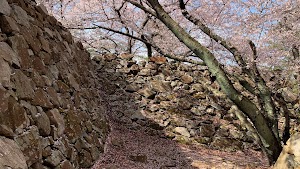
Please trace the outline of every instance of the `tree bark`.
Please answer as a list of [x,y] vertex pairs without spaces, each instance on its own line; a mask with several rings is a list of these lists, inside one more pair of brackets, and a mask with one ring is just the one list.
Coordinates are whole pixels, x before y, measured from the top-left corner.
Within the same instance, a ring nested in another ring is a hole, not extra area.
[[146,41],[148,43],[145,43],[145,45],[147,49],[147,54],[148,58],[152,57],[152,45],[149,43],[148,42],[149,40],[144,36],[146,35],[142,35],[141,38],[142,39]]
[[146,44],[147,52],[148,58],[152,57],[152,48],[150,44]]
[[[187,19],[191,22],[198,26],[201,30],[211,38],[217,42],[218,42],[233,55],[235,59],[238,64],[242,69],[243,73],[244,73],[251,77],[256,83],[256,87],[258,91],[256,95],[261,101],[260,108],[265,112],[269,127],[271,127],[273,132],[279,141],[280,141],[279,137],[278,128],[277,118],[274,105],[271,97],[271,93],[264,80],[261,76],[257,68],[256,63],[252,63],[252,70],[248,70],[246,62],[243,59],[240,51],[229,42],[224,39],[216,34],[208,27],[198,19],[189,13],[186,9],[185,4],[183,0],[179,0],[179,6],[183,15]],[[251,41],[249,41],[249,44],[253,52],[253,59],[254,61],[258,57],[256,48],[255,44]]]
[[282,148],[280,143],[277,139],[271,128],[268,126],[268,122],[261,112],[254,103],[244,96],[234,88],[231,82],[223,69],[218,62],[215,57],[208,49],[203,46],[186,32],[179,24],[170,17],[157,0],[147,0],[155,11],[157,18],[163,22],[173,33],[174,35],[190,49],[201,59],[204,61],[212,75],[215,76],[221,88],[226,94],[237,106],[242,112],[246,114],[254,125],[266,150],[265,152],[267,155],[270,163],[274,163],[278,157],[280,153]]

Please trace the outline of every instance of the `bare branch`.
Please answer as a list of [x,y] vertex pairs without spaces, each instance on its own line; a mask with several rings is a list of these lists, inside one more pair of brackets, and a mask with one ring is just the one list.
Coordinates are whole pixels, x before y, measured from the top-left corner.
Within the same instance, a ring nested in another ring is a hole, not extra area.
[[205,65],[205,63],[204,62],[200,62],[195,60],[184,57],[177,56],[172,54],[168,54],[166,53],[162,50],[156,45],[155,44],[155,43],[150,37],[146,36],[144,36],[146,39],[152,46],[157,52],[164,56],[177,61],[183,62],[187,62],[198,65]]
[[257,54],[257,50],[255,45],[250,39],[248,42],[251,49],[253,53],[253,60],[255,61],[257,59],[258,55]]
[[246,64],[244,60],[243,61],[242,56],[241,54],[236,47],[235,48],[232,44],[221,37],[213,32],[213,31],[198,19],[190,14],[188,12],[185,6],[185,4],[183,0],[179,0],[179,6],[183,15],[184,15],[186,19],[187,19],[196,25],[206,34],[211,38],[228,50],[229,52],[233,54],[234,57],[237,62],[242,68],[246,69]]
[[135,6],[141,9],[146,13],[151,14],[151,15],[156,17],[157,16],[156,13],[149,9],[145,7],[139,3],[136,2],[132,0],[125,0],[125,1],[130,3]]
[[87,28],[79,27],[70,27],[67,29],[76,29],[80,30],[89,29],[98,29],[98,28],[106,30],[126,36],[139,41],[143,42],[143,43],[151,45],[156,51],[162,55],[171,59],[178,60],[176,61],[188,62],[193,64],[202,65],[206,65],[202,62],[197,61],[187,58],[181,58],[181,57],[170,54],[169,54],[165,52],[159,47],[158,47],[152,39],[148,37],[149,38],[145,38],[145,39],[134,36],[128,33],[126,33],[109,28],[94,24],[94,27],[85,27]]
[[146,43],[144,40],[138,37],[134,36],[130,34],[119,31],[113,29],[98,25],[94,24],[93,23],[94,27],[70,27],[67,29],[83,30],[94,29],[98,29],[98,28],[102,29],[116,33],[126,36],[128,36],[129,37],[143,42]]

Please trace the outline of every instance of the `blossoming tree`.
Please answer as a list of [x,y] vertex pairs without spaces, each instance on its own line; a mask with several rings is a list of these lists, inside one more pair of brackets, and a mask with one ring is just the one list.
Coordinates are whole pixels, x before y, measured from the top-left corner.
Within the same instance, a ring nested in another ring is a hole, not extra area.
[[[119,53],[123,51],[139,54],[147,52],[149,57],[157,53],[176,60],[190,62],[197,64],[205,64],[216,79],[223,91],[242,112],[238,116],[253,134],[272,164],[277,158],[282,148],[281,141],[285,142],[289,136],[288,110],[281,95],[272,90],[267,84],[268,79],[262,77],[262,66],[271,68],[275,65],[280,65],[286,60],[293,65],[293,69],[299,67],[300,14],[299,9],[300,4],[299,0],[200,0],[66,0],[38,0],[67,27],[72,30],[74,35],[88,46],[103,51]],[[282,107],[286,118],[286,128],[281,138],[279,134],[278,123],[279,109],[275,105]],[[236,89],[234,83],[238,82],[248,94]],[[239,73],[228,73],[228,66],[238,69]],[[195,61],[190,56],[200,59]],[[257,101],[250,99],[255,97]]]

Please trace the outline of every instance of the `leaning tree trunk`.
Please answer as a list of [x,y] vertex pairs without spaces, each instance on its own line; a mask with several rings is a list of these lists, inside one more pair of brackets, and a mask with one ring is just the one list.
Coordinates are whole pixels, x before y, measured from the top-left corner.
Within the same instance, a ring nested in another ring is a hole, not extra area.
[[221,88],[226,94],[237,106],[251,121],[259,134],[261,140],[270,163],[275,162],[278,157],[280,153],[282,148],[280,143],[276,136],[268,125],[268,122],[264,116],[261,109],[260,111],[256,105],[234,88],[226,73],[220,65],[213,54],[209,50],[203,46],[186,32],[177,22],[172,19],[159,3],[157,0],[148,0],[152,7],[156,13],[156,17],[160,20],[172,31],[175,36],[197,55],[207,65],[209,70],[213,76],[215,76]]

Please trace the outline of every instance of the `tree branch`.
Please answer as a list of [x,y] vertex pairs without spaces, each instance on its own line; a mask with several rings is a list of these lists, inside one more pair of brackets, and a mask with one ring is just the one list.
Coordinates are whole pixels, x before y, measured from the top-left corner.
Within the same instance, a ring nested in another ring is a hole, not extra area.
[[[170,16],[167,13],[157,0],[147,0],[151,5],[152,8],[156,11],[157,17],[160,21],[164,23],[167,28],[182,42],[195,53],[198,57],[204,61],[212,75],[215,76],[222,90],[225,92],[229,99],[233,101],[238,107],[242,111],[246,114],[251,121],[255,127],[259,134],[263,144],[266,149],[265,153],[266,153],[269,159],[270,163],[274,162],[280,154],[282,148],[275,134],[268,124],[268,122],[263,114],[263,111],[260,110],[255,103],[254,103],[248,98],[243,96],[240,92],[235,89],[231,81],[228,77],[228,75],[220,65],[213,54],[205,47],[198,42],[195,38],[191,37],[191,35],[187,33],[185,29],[183,28]],[[242,63],[245,62],[241,59]]]
[[143,42],[145,43],[147,42],[143,41],[144,40],[140,38],[127,33],[126,33],[119,31],[109,28],[99,25],[94,24],[93,23],[94,27],[69,27],[66,29],[81,30],[85,30],[94,29],[98,29],[98,28],[106,30],[112,32],[122,35],[138,40]]
[[282,107],[285,119],[284,128],[282,139],[283,143],[285,144],[290,137],[290,111],[289,111],[285,101],[284,100],[284,99],[281,93],[276,93],[274,97],[277,102],[279,103],[280,107]]
[[90,29],[102,29],[116,33],[122,35],[126,36],[139,41],[143,42],[143,43],[151,45],[157,52],[166,57],[172,59],[179,61],[192,63],[193,64],[202,65],[206,65],[202,62],[201,62],[186,58],[181,58],[178,56],[177,56],[170,54],[164,52],[161,48],[156,45],[154,41],[150,38],[149,37],[144,39],[142,38],[137,37],[132,35],[128,33],[126,33],[109,28],[99,25],[94,24],[93,23],[94,27],[70,27],[67,29],[75,29],[79,30]]
[[253,60],[255,61],[257,59],[258,55],[257,54],[257,50],[255,45],[250,39],[248,42],[251,49],[253,53]]
[[237,62],[242,68],[242,69],[246,69],[246,64],[242,57],[242,56],[238,49],[232,45],[232,44],[213,32],[213,31],[198,19],[190,14],[186,9],[186,5],[183,0],[179,0],[179,6],[184,17],[196,25],[207,35],[218,43],[220,44],[232,54]]
[[269,125],[272,129],[272,130],[276,137],[278,141],[280,141],[279,137],[278,128],[277,115],[276,113],[274,104],[272,99],[270,90],[267,86],[265,81],[262,77],[260,73],[257,68],[256,61],[257,56],[257,52],[255,44],[250,40],[249,39],[249,44],[251,49],[253,53],[253,58],[254,60],[252,64],[253,77],[255,81],[255,83],[259,92],[257,95],[259,98],[258,100],[264,111],[268,120]]
[[146,13],[151,14],[151,15],[156,17],[156,13],[152,11],[149,9],[148,9],[139,3],[138,3],[133,0],[125,0],[125,1],[130,3],[135,6],[141,9]]

